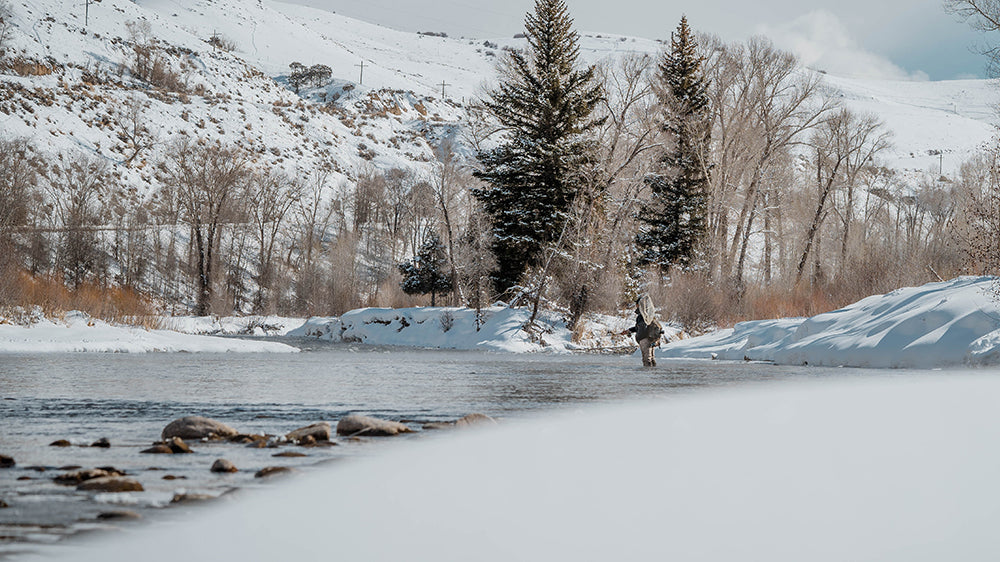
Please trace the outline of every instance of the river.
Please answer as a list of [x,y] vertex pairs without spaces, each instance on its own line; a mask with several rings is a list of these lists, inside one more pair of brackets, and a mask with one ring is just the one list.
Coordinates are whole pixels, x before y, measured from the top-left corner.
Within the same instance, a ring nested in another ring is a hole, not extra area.
[[[230,497],[230,492],[267,485],[267,479],[254,478],[254,472],[268,466],[284,466],[311,472],[328,463],[375,452],[398,438],[342,439],[335,447],[256,449],[228,443],[191,443],[195,455],[149,455],[138,452],[157,440],[163,427],[174,418],[199,414],[225,422],[242,432],[280,435],[320,420],[335,424],[345,414],[356,413],[405,422],[418,432],[404,439],[418,438],[425,422],[452,420],[476,411],[501,419],[590,403],[657,397],[707,388],[803,378],[905,376],[908,372],[786,367],[752,363],[664,362],[657,368],[643,369],[634,357],[593,355],[517,354],[383,348],[285,340],[304,349],[300,354],[78,354],[0,355],[0,453],[14,458],[17,465],[0,471],[0,498],[10,506],[0,510],[0,558],[17,558],[18,553],[44,551],[51,544],[84,531],[118,527],[122,521],[100,521],[100,514],[128,510],[147,522],[189,508],[191,504],[173,502],[180,494]],[[94,494],[55,484],[51,478],[75,467],[114,466],[142,483],[146,492],[120,494]],[[216,458],[226,458],[241,469],[236,474],[214,474],[208,469]],[[274,458],[279,451],[304,452],[306,457]],[[86,446],[102,437],[111,441],[110,449]],[[69,439],[72,447],[51,447],[50,442]]]

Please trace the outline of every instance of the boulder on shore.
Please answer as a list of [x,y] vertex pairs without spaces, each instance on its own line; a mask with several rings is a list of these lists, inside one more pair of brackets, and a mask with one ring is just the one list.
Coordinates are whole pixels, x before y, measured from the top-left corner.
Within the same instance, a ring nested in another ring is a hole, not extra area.
[[111,493],[134,492],[139,492],[144,491],[143,487],[138,481],[131,479],[122,477],[108,476],[87,480],[79,484],[76,489],[80,491],[91,491]]
[[210,471],[214,473],[229,473],[238,472],[238,468],[230,461],[220,458],[215,461],[211,467]]
[[175,437],[183,439],[201,439],[228,438],[239,434],[235,429],[219,421],[199,416],[187,416],[172,421],[162,431],[161,438],[165,440]]
[[0,468],[10,468],[16,465],[14,458],[6,455],[0,455]]
[[286,437],[289,441],[298,442],[302,441],[305,437],[311,437],[316,441],[328,441],[331,436],[331,425],[327,422],[320,422],[297,429],[287,434]]
[[354,436],[354,435],[377,436],[392,436],[404,433],[409,433],[413,431],[407,426],[399,422],[378,419],[367,416],[357,415],[352,414],[341,419],[338,423],[336,431],[338,435]]

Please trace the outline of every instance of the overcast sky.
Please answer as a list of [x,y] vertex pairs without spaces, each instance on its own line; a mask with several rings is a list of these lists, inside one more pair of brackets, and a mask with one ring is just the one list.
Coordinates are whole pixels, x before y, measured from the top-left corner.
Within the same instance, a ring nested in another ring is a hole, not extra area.
[[[650,38],[667,38],[684,12],[695,29],[717,34],[728,40],[741,40],[759,32],[769,36],[781,47],[795,52],[807,64],[830,72],[891,78],[946,79],[984,75],[985,60],[971,49],[986,39],[943,11],[939,0],[566,0],[579,31],[616,33]],[[407,31],[444,31],[454,37],[463,36],[481,38],[509,36],[522,30],[524,14],[534,5],[534,0],[285,0],[321,8]]]

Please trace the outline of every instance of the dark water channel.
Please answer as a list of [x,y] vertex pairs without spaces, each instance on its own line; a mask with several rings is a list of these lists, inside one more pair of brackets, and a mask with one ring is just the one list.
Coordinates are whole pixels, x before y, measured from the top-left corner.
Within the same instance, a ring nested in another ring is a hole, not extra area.
[[[0,509],[0,558],[17,558],[17,553],[45,551],[46,545],[83,531],[143,523],[100,520],[101,513],[127,510],[147,521],[192,508],[190,503],[171,503],[179,493],[233,497],[229,492],[268,485],[266,479],[255,479],[253,473],[267,466],[287,466],[306,471],[359,454],[366,455],[390,445],[394,438],[340,441],[336,447],[259,449],[225,443],[192,443],[193,455],[151,455],[138,453],[158,439],[163,426],[179,416],[202,415],[223,421],[242,432],[282,435],[295,428],[319,421],[335,422],[350,412],[403,421],[418,431],[424,422],[451,420],[476,411],[501,419],[586,403],[657,397],[712,387],[788,379],[857,376],[901,376],[907,373],[708,362],[664,363],[653,369],[642,369],[635,357],[587,355],[511,354],[376,348],[294,341],[305,352],[292,355],[244,354],[89,354],[0,355],[0,453],[14,458],[17,465],[0,471],[0,498],[10,506]],[[94,494],[55,484],[51,478],[74,467],[114,466],[140,482],[147,491],[121,494]],[[208,470],[216,458],[226,458],[240,468],[240,473],[218,475]],[[294,450],[308,455],[300,458],[275,458],[274,453]],[[112,443],[107,449],[86,446],[104,436]],[[59,448],[47,446],[58,439],[67,439],[75,446]]]

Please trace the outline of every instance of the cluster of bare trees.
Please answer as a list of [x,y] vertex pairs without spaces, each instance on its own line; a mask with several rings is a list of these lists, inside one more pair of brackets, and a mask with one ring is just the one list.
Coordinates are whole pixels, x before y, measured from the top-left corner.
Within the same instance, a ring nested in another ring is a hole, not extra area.
[[446,245],[454,303],[470,301],[488,305],[488,260],[480,259],[480,251],[488,247],[467,193],[471,178],[448,143],[441,146],[430,173],[399,169],[362,171],[350,190],[345,183],[335,183],[331,167],[293,173],[257,166],[240,149],[199,140],[175,143],[155,166],[159,189],[146,200],[131,198],[104,161],[79,155],[50,161],[39,159],[28,141],[0,141],[0,241],[5,271],[20,269],[33,274],[61,278],[70,288],[86,282],[130,287],[155,295],[173,311],[203,314],[238,312],[308,314],[333,314],[366,304],[416,303],[399,290],[398,263],[413,255],[431,233],[439,234]]

